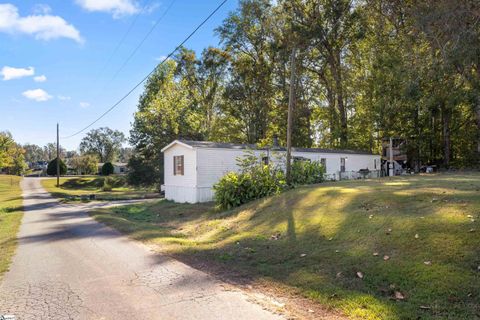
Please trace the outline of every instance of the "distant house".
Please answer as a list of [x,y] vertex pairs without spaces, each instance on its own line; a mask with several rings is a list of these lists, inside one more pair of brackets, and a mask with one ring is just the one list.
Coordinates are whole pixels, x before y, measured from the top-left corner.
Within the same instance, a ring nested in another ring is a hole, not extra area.
[[[114,174],[124,174],[128,172],[128,170],[127,163],[116,162],[112,162],[112,164],[114,168]],[[99,163],[98,166],[98,173],[101,174],[101,170],[104,164],[105,163]]]
[[[238,171],[237,158],[245,155],[248,149],[252,152],[262,161],[266,163],[278,161],[279,158],[284,157],[286,152],[284,148],[275,147],[269,148],[259,148],[254,145],[222,143],[199,141],[175,140],[161,150],[164,154],[164,182],[165,198],[177,202],[185,202],[192,203],[213,201],[213,186],[222,176],[231,171]],[[310,148],[292,148],[292,156],[294,160],[320,161],[326,168],[326,174],[331,179],[357,178],[362,176],[361,170],[379,175],[382,156],[360,151]]]

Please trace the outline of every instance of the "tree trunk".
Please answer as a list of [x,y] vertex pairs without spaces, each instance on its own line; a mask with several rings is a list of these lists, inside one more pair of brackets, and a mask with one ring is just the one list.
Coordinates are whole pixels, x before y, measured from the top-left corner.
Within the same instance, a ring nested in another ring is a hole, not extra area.
[[337,102],[337,106],[340,117],[340,143],[342,147],[346,147],[348,142],[347,129],[347,122],[346,109],[344,103],[344,98],[342,78],[341,69],[341,62],[340,51],[336,51],[334,56],[331,60],[332,73],[335,81]]
[[477,128],[477,152],[479,156],[480,154],[480,95],[478,95],[477,98],[475,109],[476,120]]
[[449,109],[448,111],[444,105],[442,108],[442,114],[443,136],[443,163],[446,168],[450,167],[449,166],[451,155],[451,143],[450,126],[451,114]]

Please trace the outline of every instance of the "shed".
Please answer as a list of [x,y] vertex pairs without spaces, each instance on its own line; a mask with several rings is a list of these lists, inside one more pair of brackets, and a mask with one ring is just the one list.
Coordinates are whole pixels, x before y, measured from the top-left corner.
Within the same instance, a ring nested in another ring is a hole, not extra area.
[[[259,161],[276,161],[280,158],[285,157],[286,152],[285,148],[260,148],[254,145],[246,144],[221,143],[205,141],[175,140],[161,150],[164,154],[164,182],[165,198],[177,202],[195,203],[212,201],[214,196],[213,185],[225,174],[232,171],[238,171],[237,158],[245,155],[247,150],[258,156]],[[379,177],[381,156],[361,151],[312,148],[292,148],[292,158],[305,159],[322,162],[326,169],[327,178],[331,179],[356,178],[363,175],[358,171],[367,169]]]

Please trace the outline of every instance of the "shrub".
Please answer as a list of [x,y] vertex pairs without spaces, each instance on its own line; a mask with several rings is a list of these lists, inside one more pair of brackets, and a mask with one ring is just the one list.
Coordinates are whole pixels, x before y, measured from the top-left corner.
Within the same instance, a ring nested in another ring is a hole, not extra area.
[[[245,155],[237,160],[237,163],[240,168],[240,172],[231,172],[224,176],[214,185],[215,199],[217,205],[223,209],[228,209],[239,206],[250,201],[281,192],[289,188],[286,182],[283,163],[277,163],[276,167],[271,164],[267,165],[261,163],[259,157],[247,151]],[[324,176],[325,170],[320,162],[300,161],[295,161],[292,165],[291,177],[292,179],[292,186],[299,185],[320,183],[324,181]]]
[[109,177],[106,177],[103,182],[103,184],[102,188],[101,188],[103,192],[107,192],[112,191],[113,187],[112,186],[112,182]]
[[163,181],[163,155],[161,159],[156,159],[152,160],[145,157],[140,154],[135,154],[129,159],[128,163],[129,171],[127,177],[129,184],[135,186],[152,186],[158,184],[158,188],[160,186],[159,182]]
[[243,171],[239,173],[231,172],[220,179],[218,183],[214,185],[215,197],[216,204],[223,209],[228,209],[239,206],[250,201],[274,194],[279,193],[287,187],[283,171],[274,169],[271,165],[258,164],[249,168],[248,171]]
[[[55,176],[57,173],[57,158],[56,158],[49,162],[49,163],[47,167],[47,174],[51,176]],[[67,168],[64,162],[60,159],[60,175],[65,175],[67,171]]]
[[114,173],[114,167],[112,163],[108,162],[104,163],[101,169],[101,174],[105,176],[107,176]]
[[292,185],[300,185],[313,184],[320,183],[324,181],[325,169],[321,163],[317,161],[295,161],[292,163],[291,174]]

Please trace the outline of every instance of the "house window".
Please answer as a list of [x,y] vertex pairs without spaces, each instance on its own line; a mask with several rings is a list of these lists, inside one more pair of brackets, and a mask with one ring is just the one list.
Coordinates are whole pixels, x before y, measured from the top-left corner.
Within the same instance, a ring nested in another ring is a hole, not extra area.
[[345,172],[346,168],[346,158],[340,158],[340,170],[341,172]]
[[325,168],[326,170],[326,158],[321,158],[320,162],[324,169]]
[[184,175],[184,156],[182,155],[180,156],[174,156],[174,175]]

